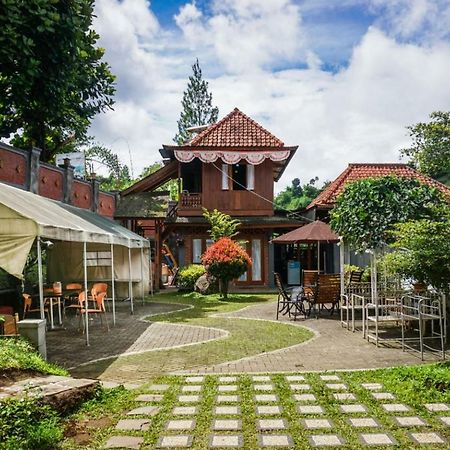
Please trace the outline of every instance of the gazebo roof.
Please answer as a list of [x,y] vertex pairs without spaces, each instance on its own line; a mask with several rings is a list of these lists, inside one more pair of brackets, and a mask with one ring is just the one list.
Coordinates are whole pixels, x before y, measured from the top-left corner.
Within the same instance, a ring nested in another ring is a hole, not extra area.
[[313,222],[282,235],[272,240],[273,243],[286,244],[315,242],[319,241],[332,243],[335,242],[339,242],[339,238],[337,234],[333,232],[330,226],[322,221],[317,220]]

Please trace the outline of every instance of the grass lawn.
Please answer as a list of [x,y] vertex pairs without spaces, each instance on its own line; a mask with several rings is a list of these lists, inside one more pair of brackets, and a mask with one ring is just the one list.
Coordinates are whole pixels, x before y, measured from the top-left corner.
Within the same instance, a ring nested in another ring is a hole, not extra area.
[[88,376],[95,366],[96,373],[103,371],[102,378],[129,381],[147,380],[154,375],[216,364],[237,359],[294,345],[312,338],[312,333],[303,327],[274,322],[221,317],[212,317],[213,314],[232,312],[254,304],[274,301],[274,295],[230,295],[228,301],[220,300],[218,295],[202,296],[194,293],[181,295],[175,294],[163,294],[153,297],[152,301],[192,305],[192,308],[157,316],[147,317],[151,321],[177,323],[222,329],[229,332],[229,336],[222,339],[184,347],[125,356],[112,360],[102,361],[78,368],[72,372],[79,376]]
[[[177,434],[184,434],[193,436],[193,449],[207,449],[211,434],[225,435],[236,434],[242,435],[244,449],[253,450],[259,448],[259,435],[288,434],[295,444],[290,448],[309,449],[310,435],[337,434],[347,443],[342,448],[361,449],[366,447],[360,441],[360,433],[386,433],[397,441],[397,448],[407,449],[416,447],[410,437],[409,432],[435,432],[448,441],[450,437],[450,428],[440,420],[440,416],[450,417],[450,412],[430,412],[424,407],[425,403],[439,402],[450,403],[450,363],[369,371],[336,373],[340,381],[324,381],[318,373],[301,374],[306,380],[294,382],[309,384],[310,390],[299,392],[314,394],[317,399],[307,403],[296,400],[289,384],[294,383],[286,378],[287,374],[270,374],[270,381],[254,381],[250,375],[237,375],[236,381],[220,382],[217,375],[208,375],[203,378],[199,402],[192,404],[199,408],[194,416],[174,416],[173,407],[192,405],[178,401],[182,386],[191,385],[182,376],[164,376],[153,378],[152,383],[168,384],[169,388],[163,392],[162,402],[138,402],[133,399],[141,393],[155,392],[148,384],[135,393],[119,389],[109,391],[97,400],[90,402],[72,419],[80,423],[94,423],[101,418],[107,421],[107,425],[98,429],[87,429],[88,439],[84,442],[82,448],[93,449],[102,448],[109,437],[115,435],[133,435],[144,437],[143,449],[155,448],[159,437]],[[145,432],[116,431],[114,427],[119,419],[127,418],[126,413],[133,408],[150,404],[157,405],[160,411],[151,418],[151,427]],[[220,405],[238,405],[241,411],[236,415],[217,416],[213,410],[217,406],[218,386],[225,384],[237,385],[238,402],[220,403]],[[278,398],[276,402],[256,402],[255,397],[257,384],[271,384]],[[286,430],[260,432],[256,425],[258,419],[286,419]],[[237,431],[212,431],[213,421],[219,419],[239,419],[242,423],[242,429]],[[336,391],[326,387],[326,383],[345,383],[349,393],[355,394],[356,400],[348,401],[336,400],[333,395]],[[180,432],[166,430],[167,422],[175,419],[195,419],[195,429]],[[395,396],[395,400],[376,400],[370,391],[363,387],[361,383],[382,383],[381,392],[389,392]],[[428,426],[401,427],[394,421],[394,416],[418,416],[427,422]],[[330,419],[333,428],[309,431],[301,420],[313,418]],[[349,417],[372,417],[378,421],[379,428],[354,428],[348,421]],[[367,409],[367,413],[343,414],[338,407],[342,404],[363,404]],[[259,415],[256,410],[256,405],[279,405],[283,413],[266,416]],[[406,413],[388,413],[382,408],[381,403],[402,403],[411,409]],[[307,415],[299,412],[298,405],[321,405],[325,414]],[[63,449],[79,448],[72,439],[65,439]],[[442,444],[437,446],[429,445],[420,448],[449,448]]]

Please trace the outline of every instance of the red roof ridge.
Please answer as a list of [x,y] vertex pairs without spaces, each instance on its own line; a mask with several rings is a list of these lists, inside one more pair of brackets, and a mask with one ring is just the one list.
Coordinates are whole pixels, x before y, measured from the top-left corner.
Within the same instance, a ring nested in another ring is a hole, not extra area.
[[[337,196],[343,189],[346,183],[366,178],[392,175],[407,178],[415,178],[424,183],[438,188],[440,191],[450,195],[450,187],[420,172],[404,163],[349,163],[347,168],[323,191],[306,207],[307,210],[315,206],[331,206],[335,201]],[[382,169],[381,173],[377,171],[371,173],[371,169],[377,168]],[[389,169],[393,169],[393,172],[388,172]]]
[[[211,125],[196,136],[185,144],[182,145],[187,146],[201,146],[203,141],[209,136],[216,130],[217,130],[235,117],[238,116],[245,121],[249,123],[263,133],[265,137],[268,141],[272,141],[272,147],[284,147],[284,142],[282,141],[253,119],[248,116],[241,111],[236,107],[233,110],[219,121]],[[222,146],[217,144],[212,146]],[[256,145],[248,145],[251,146],[258,146]],[[230,145],[223,145],[224,147]],[[258,145],[261,146],[267,146],[265,145]]]

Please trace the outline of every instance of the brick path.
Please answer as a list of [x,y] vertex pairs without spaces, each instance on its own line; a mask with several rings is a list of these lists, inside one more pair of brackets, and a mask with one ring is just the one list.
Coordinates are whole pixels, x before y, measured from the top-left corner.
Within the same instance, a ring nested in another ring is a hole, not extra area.
[[117,307],[116,326],[110,328],[109,333],[95,318],[90,326],[90,347],[85,346],[85,338],[81,331],[77,330],[79,320],[74,317],[65,320],[65,328],[48,332],[47,337],[48,360],[68,368],[75,367],[88,362],[115,356],[167,348],[189,345],[226,337],[228,333],[223,330],[181,324],[159,323],[153,323],[141,320],[140,318],[186,308],[186,305],[178,305],[159,303],[148,304],[144,306],[136,305],[134,316],[129,313],[129,304],[119,303]]
[[[296,346],[238,360],[207,367],[201,367],[182,373],[222,373],[259,372],[300,371],[343,370],[391,367],[401,365],[421,364],[419,353],[411,352],[403,352],[398,346],[378,347],[364,340],[360,332],[353,333],[341,327],[337,314],[330,318],[329,313],[324,312],[319,319],[313,318],[294,322],[286,316],[280,316],[280,321],[307,327],[316,333],[316,337]],[[236,312],[223,314],[223,317],[275,320],[276,303],[270,303],[251,306]],[[438,360],[435,356],[427,352],[427,362]]]

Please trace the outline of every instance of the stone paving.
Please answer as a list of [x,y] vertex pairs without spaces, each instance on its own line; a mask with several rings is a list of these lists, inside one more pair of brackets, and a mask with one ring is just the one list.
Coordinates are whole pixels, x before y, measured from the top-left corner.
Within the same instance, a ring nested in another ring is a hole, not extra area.
[[[269,375],[251,378],[244,375],[225,378],[216,376],[180,378],[172,385],[150,385],[135,397],[137,408],[123,412],[123,417],[117,422],[113,435],[106,439],[105,448],[155,448],[160,449],[179,448],[244,448],[252,450],[258,448],[360,448],[364,447],[411,448],[421,446],[428,448],[450,448],[449,433],[443,431],[450,423],[450,406],[445,403],[432,402],[414,407],[400,403],[384,403],[387,396],[373,397],[374,392],[390,394],[382,384],[353,383],[352,387],[342,379],[343,375],[291,374],[281,375],[275,380]],[[218,401],[225,383],[238,395],[237,404],[220,405]],[[296,394],[288,387],[293,381],[305,381],[312,393],[302,394],[307,404],[298,401]],[[276,394],[267,394],[267,398],[258,398],[254,393],[262,385],[271,386]],[[336,394],[334,384],[344,384],[349,392]],[[351,395],[358,403],[345,403],[349,397],[336,397],[336,395]],[[158,422],[163,423],[151,437],[147,434]],[[194,395],[183,395],[185,391],[199,393]],[[146,398],[146,406],[139,405]]]

